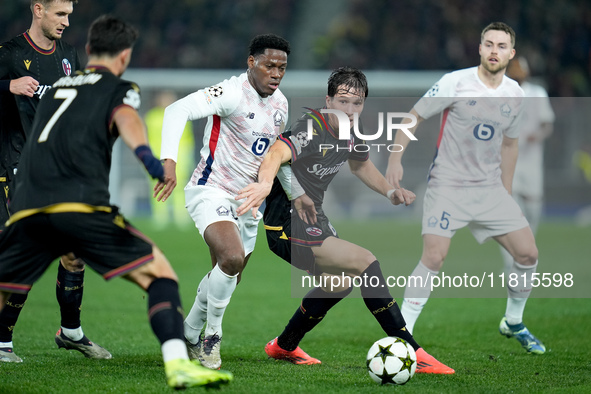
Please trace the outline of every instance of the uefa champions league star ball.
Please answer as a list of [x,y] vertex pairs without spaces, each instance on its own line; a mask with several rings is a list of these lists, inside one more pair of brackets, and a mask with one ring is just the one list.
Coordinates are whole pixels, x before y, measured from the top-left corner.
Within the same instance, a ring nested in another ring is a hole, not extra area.
[[390,384],[402,385],[406,383],[411,379],[415,372],[417,363],[414,349],[403,339],[396,337],[385,337],[375,342],[371,347],[368,352],[366,361],[369,375],[374,381],[383,385]]

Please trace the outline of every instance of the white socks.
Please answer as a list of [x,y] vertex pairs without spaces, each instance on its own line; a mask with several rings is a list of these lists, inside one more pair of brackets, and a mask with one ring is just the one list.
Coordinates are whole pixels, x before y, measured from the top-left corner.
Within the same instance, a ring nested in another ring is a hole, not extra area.
[[206,274],[199,285],[195,302],[192,307],[184,322],[184,334],[186,339],[194,345],[198,342],[203,326],[207,320],[207,325],[205,331],[205,336],[216,334],[221,338],[222,336],[222,328],[221,326],[224,312],[236,287],[238,275],[231,276],[226,274],[216,265],[210,273]]
[[171,360],[180,359],[189,359],[187,349],[185,344],[183,340],[179,339],[171,339],[164,342],[161,346],[162,356],[163,354],[163,360],[165,363]]
[[407,330],[412,334],[416,322],[431,293],[431,277],[438,275],[439,271],[434,271],[429,269],[420,261],[410,276],[416,279],[408,280],[404,295],[404,300],[401,309],[402,314],[406,323]]
[[221,327],[223,315],[237,284],[237,275],[231,276],[224,273],[217,264],[211,271],[208,282],[207,307],[207,323],[205,331],[205,336],[216,334],[221,338],[222,336],[222,327]]
[[207,302],[209,271],[201,281],[198,287],[195,301],[191,309],[184,322],[184,333],[185,337],[190,343],[195,344],[198,342],[201,331],[207,319]]
[[[522,319],[525,306],[532,289],[532,274],[536,272],[538,261],[533,265],[529,266],[520,264],[515,261],[512,267],[509,276],[505,278],[507,285],[508,294],[507,305],[505,315],[508,324],[515,325],[522,323]],[[511,280],[510,274],[515,274],[517,275],[515,280]],[[526,279],[524,282],[524,274]]]
[[70,329],[62,327],[61,328],[61,329],[65,336],[74,341],[79,341],[85,336],[81,327],[79,327],[75,329]]

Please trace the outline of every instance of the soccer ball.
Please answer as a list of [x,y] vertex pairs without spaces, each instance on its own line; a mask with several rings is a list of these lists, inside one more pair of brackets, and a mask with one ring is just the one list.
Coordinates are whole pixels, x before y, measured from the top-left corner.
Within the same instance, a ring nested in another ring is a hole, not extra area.
[[385,337],[375,342],[371,347],[367,355],[367,366],[370,377],[376,382],[382,384],[393,384],[402,385],[409,381],[415,373],[416,365],[416,355],[414,349],[403,339],[396,337]]

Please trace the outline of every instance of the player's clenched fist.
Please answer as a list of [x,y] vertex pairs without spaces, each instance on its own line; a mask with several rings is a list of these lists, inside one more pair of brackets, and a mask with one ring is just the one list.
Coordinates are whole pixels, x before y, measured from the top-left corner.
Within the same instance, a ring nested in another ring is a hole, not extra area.
[[22,95],[30,97],[34,97],[33,96],[39,85],[39,82],[33,78],[29,76],[25,76],[11,81],[10,84],[10,92],[16,95]]

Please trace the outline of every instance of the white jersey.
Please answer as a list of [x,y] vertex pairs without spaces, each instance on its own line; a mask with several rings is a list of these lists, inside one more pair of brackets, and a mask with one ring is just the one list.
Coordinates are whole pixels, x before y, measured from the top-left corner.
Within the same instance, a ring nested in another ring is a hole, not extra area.
[[414,109],[424,119],[442,112],[440,132],[437,144],[437,151],[429,173],[429,186],[492,186],[501,184],[501,145],[503,137],[516,138],[520,135],[518,126],[524,92],[515,81],[505,76],[499,86],[495,89],[488,88],[478,77],[476,66],[446,74],[415,104]]
[[513,184],[513,192],[517,194],[521,194],[534,197],[541,198],[543,194],[543,140],[528,141],[528,138],[541,132],[540,126],[544,123],[553,123],[555,118],[546,90],[541,86],[526,82],[520,85],[524,91],[525,95],[523,106],[519,142],[519,154]]
[[163,123],[161,158],[176,159],[180,137],[186,121],[202,118],[208,116],[208,121],[205,129],[200,161],[186,187],[205,185],[221,189],[233,196],[250,183],[256,182],[258,171],[265,154],[285,127],[288,115],[288,101],[278,88],[270,97],[262,98],[248,81],[247,73],[193,93],[167,107]]

